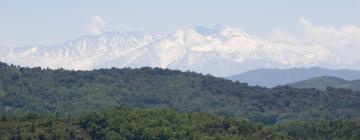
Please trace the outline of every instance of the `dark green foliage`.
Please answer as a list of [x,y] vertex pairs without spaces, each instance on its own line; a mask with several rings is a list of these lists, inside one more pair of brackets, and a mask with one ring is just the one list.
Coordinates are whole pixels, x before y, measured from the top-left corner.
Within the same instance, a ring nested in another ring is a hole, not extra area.
[[[323,91],[312,89],[298,89],[287,86],[281,86],[270,89],[227,80],[208,75],[155,68],[126,69],[104,69],[89,71],[81,71],[53,70],[37,68],[23,68],[0,63],[0,139],[47,139],[138,139],[251,139],[255,140],[282,139],[312,139],[316,140],[341,139],[353,140],[360,139],[360,121],[354,119],[360,117],[360,93],[345,89],[328,88]],[[101,112],[89,113],[85,115],[80,115],[86,112],[93,112],[118,106],[141,108],[166,108],[164,109],[140,109],[119,108]],[[233,119],[233,117],[240,118],[244,117],[251,121]],[[259,122],[268,125],[266,127],[252,122]],[[28,114],[21,117],[14,116]],[[211,113],[197,113],[195,112],[207,112]],[[220,117],[212,114],[222,115]]]
[[229,118],[220,117],[205,113],[180,113],[172,111],[162,110],[143,110],[122,108],[118,108],[103,112],[93,113],[80,117],[76,119],[70,118],[57,119],[53,117],[40,117],[42,116],[31,117],[25,116],[21,118],[14,118],[0,122],[0,134],[3,139],[52,139],[67,139],[71,140],[78,139],[95,139],[100,140],[104,139],[117,140],[125,139],[130,140],[139,140],[143,139],[150,140],[157,140],[180,139],[186,140],[195,139],[230,139],[239,140],[244,139],[262,140],[260,139],[275,140],[289,139],[286,135],[274,132],[273,130],[262,127],[243,120],[239,121]]
[[90,139],[86,132],[76,125],[79,121],[71,118],[65,119],[57,119],[53,117],[48,117],[38,116],[34,117],[32,115],[28,115],[20,117],[11,117],[4,121],[0,121],[0,140],[4,139],[5,140],[11,139],[12,140],[32,140],[30,139],[39,140],[47,140],[51,139],[55,140],[60,139]]
[[347,119],[332,121],[327,120],[311,121],[292,121],[271,126],[265,127],[259,124],[255,124],[245,120],[237,120],[227,117],[220,117],[212,114],[204,113],[181,113],[169,110],[155,109],[142,109],[116,108],[110,110],[99,112],[89,113],[76,117],[72,117],[58,118],[49,116],[45,117],[34,114],[30,114],[20,117],[10,117],[4,121],[0,121],[0,139],[55,139],[65,139],[69,140],[84,139],[94,139],[101,140],[105,139],[116,140],[126,139],[131,140],[139,140],[143,139],[150,140],[157,140],[180,139],[188,140],[193,139],[208,139],[213,140],[217,139],[248,140],[284,140],[288,139],[309,140],[356,140],[360,139],[360,121]]
[[7,65],[0,62],[0,115],[5,116],[28,113],[31,112],[50,115],[56,114],[59,116],[78,115],[84,112],[88,112],[121,106],[143,108],[164,108],[173,109],[177,111],[196,112],[207,112],[227,116],[248,118],[252,121],[267,124],[272,124],[293,119],[315,120],[324,118],[329,119],[333,119],[350,118],[360,116],[360,93],[349,90],[328,88],[325,92],[313,89],[298,89],[287,86],[283,86],[270,89],[256,86],[249,86],[246,84],[191,72],[184,72],[173,70],[154,68],[148,68],[132,69],[128,68],[120,69],[102,69],[90,71],[81,71],[55,70],[36,68],[25,68]]
[[322,120],[315,122],[293,121],[288,122],[290,123],[284,124],[280,124],[276,126],[276,130],[281,131],[296,139],[309,140],[359,140],[360,138],[360,121],[345,119],[347,120],[328,121]]

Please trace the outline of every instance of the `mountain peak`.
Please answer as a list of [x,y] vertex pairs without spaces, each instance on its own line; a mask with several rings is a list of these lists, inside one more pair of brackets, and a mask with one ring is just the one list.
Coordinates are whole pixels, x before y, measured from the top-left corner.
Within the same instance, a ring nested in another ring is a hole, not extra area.
[[216,25],[215,25],[213,29],[213,33],[214,32],[224,37],[235,37],[237,36],[250,37],[250,35],[241,29],[239,28],[234,28],[228,25],[227,25],[220,23]]
[[228,37],[230,38],[236,36],[241,36],[250,37],[250,35],[244,31],[238,28],[234,28],[230,26],[220,23],[211,28],[204,26],[198,25],[184,28],[176,31],[175,33],[180,32],[195,33],[201,35],[205,37],[207,36],[222,37]]

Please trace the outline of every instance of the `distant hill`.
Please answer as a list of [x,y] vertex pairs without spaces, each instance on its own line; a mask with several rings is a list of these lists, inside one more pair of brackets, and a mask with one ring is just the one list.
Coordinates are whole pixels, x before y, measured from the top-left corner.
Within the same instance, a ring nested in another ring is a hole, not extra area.
[[360,79],[360,71],[354,70],[334,70],[317,67],[312,67],[310,68],[305,68],[283,69],[260,69],[246,72],[228,77],[228,79],[235,81],[245,82],[249,84],[250,85],[257,85],[269,87],[273,87],[279,85],[284,85],[301,81],[312,78],[326,76],[336,77],[347,80],[353,80]]
[[339,78],[326,76],[322,76],[324,77],[319,77],[313,78],[306,80],[290,84],[291,87],[300,88],[314,88],[322,90],[326,90],[328,88],[326,87],[342,88],[355,90],[360,91],[360,80],[356,80],[350,81]]

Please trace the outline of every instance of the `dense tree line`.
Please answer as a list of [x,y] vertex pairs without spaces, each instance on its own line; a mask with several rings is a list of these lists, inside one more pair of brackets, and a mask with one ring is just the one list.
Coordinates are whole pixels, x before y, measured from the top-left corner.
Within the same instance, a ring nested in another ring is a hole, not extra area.
[[85,112],[90,112],[120,106],[142,108],[162,108],[173,109],[177,111],[194,112],[207,112],[229,117],[246,118],[254,122],[260,122],[266,124],[273,124],[295,119],[300,120],[335,119],[352,118],[360,116],[360,93],[349,90],[329,88],[325,91],[321,91],[313,89],[298,89],[287,86],[281,86],[271,89],[255,86],[249,86],[245,83],[234,82],[221,78],[190,72],[181,72],[181,71],[147,67],[136,69],[127,68],[119,69],[115,68],[109,69],[103,69],[88,71],[73,71],[60,69],[56,70],[36,68],[26,68],[0,63],[0,116],[9,116],[27,113],[56,114],[60,116],[79,115]]
[[267,128],[265,128],[260,125],[256,125],[244,120],[239,121],[226,117],[219,117],[211,114],[203,113],[182,113],[166,110],[144,110],[121,108],[89,114],[74,118],[58,118],[55,116],[49,117],[45,117],[34,114],[29,114],[23,117],[11,118],[3,118],[0,122],[0,139],[37,139],[41,140],[50,139],[66,139],[70,140],[81,139],[92,139],[103,140],[101,139],[118,140],[124,139],[131,140],[138,140],[142,139],[153,140],[184,139],[182,140],[197,139],[204,139],[208,140],[215,139],[252,140],[260,140],[262,139],[273,140],[290,139],[286,135],[279,133]]
[[65,117],[54,116],[44,116],[31,113],[18,117],[2,117],[0,121],[0,140],[27,140],[34,139],[45,140],[50,139],[55,140],[59,139],[70,140],[92,139],[103,140],[103,139],[116,140],[126,139],[129,140],[141,140],[139,139],[156,140],[181,139],[185,140],[196,139],[213,140],[217,139],[226,140],[301,140],[356,140],[360,139],[360,120],[351,119],[337,120],[329,120],[307,121],[295,120],[271,126],[265,126],[242,119],[239,120],[207,113],[189,113],[160,109],[134,109],[122,107],[99,112],[87,113],[83,115],[74,117],[69,116]]
[[289,122],[285,124],[278,124],[278,125],[274,127],[277,132],[281,132],[286,134],[290,137],[295,138],[301,140],[359,140],[360,138],[360,120],[355,120],[346,119],[342,120],[335,120],[331,121],[327,120],[319,120],[314,122],[302,121],[296,121],[294,120]]

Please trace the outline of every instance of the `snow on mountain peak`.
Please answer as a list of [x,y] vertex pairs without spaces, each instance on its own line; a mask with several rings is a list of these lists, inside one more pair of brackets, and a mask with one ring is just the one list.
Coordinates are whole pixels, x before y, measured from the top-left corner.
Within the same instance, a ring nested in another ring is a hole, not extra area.
[[48,46],[30,46],[17,48],[5,49],[0,49],[1,61],[27,66],[37,66],[55,68],[78,69],[88,69],[108,67],[141,67],[146,66],[168,68],[184,70],[191,70],[199,72],[212,74],[218,76],[226,76],[245,71],[260,68],[284,68],[316,66],[329,67],[344,67],[355,64],[355,62],[336,55],[330,51],[320,46],[266,40],[252,36],[240,29],[231,27],[223,24],[218,24],[213,28],[209,28],[201,26],[195,26],[180,29],[172,33],[125,32],[116,32],[104,33],[99,35],[87,36],[57,44]]

